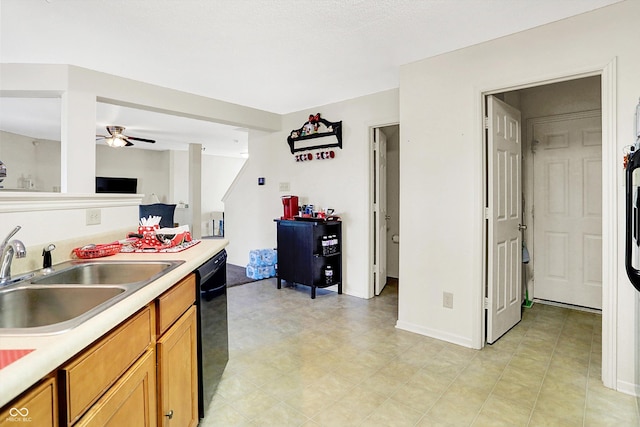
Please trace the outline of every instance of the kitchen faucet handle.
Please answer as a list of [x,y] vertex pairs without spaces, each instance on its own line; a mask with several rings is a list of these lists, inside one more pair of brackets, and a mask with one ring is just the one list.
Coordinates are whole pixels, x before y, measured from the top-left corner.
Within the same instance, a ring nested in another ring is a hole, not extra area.
[[9,233],[0,245],[0,247],[2,247],[8,244],[9,240],[22,228],[20,227],[22,226],[18,225]]

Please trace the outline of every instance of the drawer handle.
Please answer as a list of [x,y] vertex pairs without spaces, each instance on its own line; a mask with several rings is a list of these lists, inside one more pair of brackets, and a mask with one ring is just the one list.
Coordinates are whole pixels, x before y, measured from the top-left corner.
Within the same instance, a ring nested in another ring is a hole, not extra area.
[[173,410],[170,410],[169,412],[165,414],[165,417],[168,417],[168,419],[172,419],[174,411],[173,413]]

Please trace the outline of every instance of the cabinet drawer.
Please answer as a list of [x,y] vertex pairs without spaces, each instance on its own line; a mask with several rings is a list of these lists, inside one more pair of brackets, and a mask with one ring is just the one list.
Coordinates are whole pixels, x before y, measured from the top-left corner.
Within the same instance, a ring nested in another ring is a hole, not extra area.
[[64,389],[66,393],[66,418],[69,425],[76,421],[147,349],[151,343],[152,329],[152,315],[150,307],[146,307],[83,352],[74,360],[61,369],[60,376],[65,385]]
[[33,387],[17,399],[5,406],[0,413],[0,427],[11,426],[31,425],[36,426],[58,426],[58,421],[57,402],[55,390],[55,378],[49,378],[44,380],[39,384]]
[[195,274],[191,274],[179,282],[169,290],[164,293],[156,300],[157,326],[157,332],[158,336],[162,335],[195,301],[196,281]]
[[80,420],[74,427],[85,426],[133,426],[156,427],[156,392],[155,369],[155,351],[151,348],[113,386]]

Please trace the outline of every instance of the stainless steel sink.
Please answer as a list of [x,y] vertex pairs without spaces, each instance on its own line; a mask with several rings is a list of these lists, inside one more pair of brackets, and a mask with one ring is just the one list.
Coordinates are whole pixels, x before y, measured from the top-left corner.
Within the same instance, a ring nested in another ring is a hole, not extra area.
[[[97,313],[96,309],[107,307],[106,303],[125,292],[125,287],[86,287],[72,286],[68,287],[56,286],[38,287],[37,286],[14,288],[0,291],[0,329],[14,329],[35,328],[31,331],[46,332],[53,332],[57,330],[66,329],[83,321],[86,315],[90,316]],[[53,328],[43,329],[43,327],[55,325]],[[67,322],[77,319],[73,324]]]
[[180,265],[185,261],[71,261],[55,265],[52,271],[37,271],[33,276],[14,284],[0,287],[0,335],[38,335],[58,333],[68,331],[117,303]]
[[106,261],[98,262],[94,261],[92,262],[86,262],[76,263],[69,266],[62,266],[62,269],[31,280],[31,283],[38,284],[80,284],[84,285],[107,284],[117,285],[135,283],[143,281],[153,280],[163,274],[168,269],[176,264],[172,262],[116,262]]

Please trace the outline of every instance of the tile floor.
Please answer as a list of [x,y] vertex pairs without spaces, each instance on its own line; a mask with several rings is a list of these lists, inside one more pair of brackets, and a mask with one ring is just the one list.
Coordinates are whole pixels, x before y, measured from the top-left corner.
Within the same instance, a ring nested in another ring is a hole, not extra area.
[[397,286],[388,286],[380,297],[366,300],[319,290],[316,300],[310,300],[308,288],[303,286],[276,289],[275,278],[229,288],[230,359],[202,426],[490,426],[640,426],[640,416],[635,398],[604,388],[601,382],[601,315],[540,304],[524,311],[522,321],[496,344],[477,351],[396,329],[397,309]]

